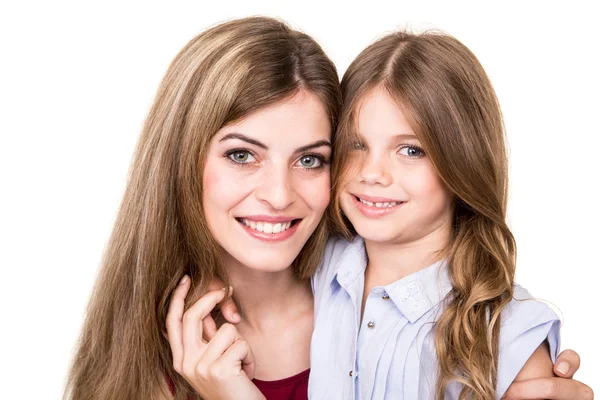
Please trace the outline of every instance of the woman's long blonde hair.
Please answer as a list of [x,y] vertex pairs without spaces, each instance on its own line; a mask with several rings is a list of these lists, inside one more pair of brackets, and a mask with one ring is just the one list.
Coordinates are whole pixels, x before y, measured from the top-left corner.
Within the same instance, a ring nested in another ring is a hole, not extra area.
[[[201,293],[216,276],[228,282],[221,259],[222,250],[209,231],[202,208],[202,188],[203,162],[212,136],[222,127],[266,106],[305,90],[315,94],[324,104],[335,130],[340,104],[339,81],[335,67],[317,43],[310,37],[270,18],[253,17],[220,24],[204,32],[189,42],[173,60],[160,86],[143,128],[135,153],[126,190],[91,298],[82,332],[67,382],[64,398],[80,400],[103,399],[156,399],[166,375],[175,383],[176,399],[197,398],[192,389],[173,369],[169,344],[163,335],[170,294],[185,273],[191,277],[195,295]],[[318,264],[327,238],[327,225],[322,221],[293,264],[297,276],[305,278],[311,275]]]
[[[334,183],[343,180],[348,169],[348,152],[356,138],[355,122],[358,103],[367,92],[376,87],[384,87],[409,117],[411,124],[436,170],[455,200],[454,233],[447,249],[449,270],[453,287],[435,329],[437,354],[439,363],[436,397],[442,400],[449,383],[454,380],[464,384],[460,399],[495,399],[498,358],[498,346],[501,310],[513,297],[516,244],[506,222],[508,169],[502,117],[496,95],[486,74],[475,56],[454,37],[438,33],[413,34],[398,32],[384,37],[365,49],[349,67],[342,80],[343,107],[335,144],[332,176]],[[334,188],[334,203],[329,216],[337,226],[337,232],[347,236],[355,233],[341,212],[338,195],[343,186],[338,184]]]

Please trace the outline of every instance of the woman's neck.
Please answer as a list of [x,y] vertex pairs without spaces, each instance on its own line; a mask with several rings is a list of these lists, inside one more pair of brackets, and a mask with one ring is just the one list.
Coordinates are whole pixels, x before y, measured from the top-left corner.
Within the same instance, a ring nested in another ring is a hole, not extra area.
[[281,271],[273,272],[258,271],[239,265],[231,265],[228,271],[234,291],[234,296],[240,308],[244,325],[253,330],[260,331],[271,328],[275,324],[282,322],[312,308],[313,299],[309,281],[300,279],[295,276],[293,269],[289,267]]

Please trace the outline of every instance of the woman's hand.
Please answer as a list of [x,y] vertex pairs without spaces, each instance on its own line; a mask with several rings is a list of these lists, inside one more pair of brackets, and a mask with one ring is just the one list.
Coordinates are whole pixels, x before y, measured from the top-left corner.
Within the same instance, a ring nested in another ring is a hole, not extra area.
[[594,396],[592,389],[583,383],[572,379],[575,372],[579,369],[580,363],[580,357],[574,350],[564,350],[558,357],[554,365],[554,372],[557,377],[551,378],[540,378],[514,382],[508,389],[503,398],[506,400],[515,400],[538,399],[574,400],[578,399],[585,400],[593,400]]
[[185,299],[190,287],[190,280],[186,275],[173,292],[166,320],[168,339],[172,350],[174,369],[205,399],[264,399],[263,395],[251,381],[254,375],[254,357],[249,346],[232,324],[226,323],[217,330],[216,325],[210,313],[216,305],[228,296],[227,289],[214,290],[207,293],[184,313]]

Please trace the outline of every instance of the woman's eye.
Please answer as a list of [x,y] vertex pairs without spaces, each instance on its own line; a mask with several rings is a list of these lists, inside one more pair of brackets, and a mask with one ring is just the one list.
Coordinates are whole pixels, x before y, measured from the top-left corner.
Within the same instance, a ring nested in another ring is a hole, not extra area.
[[414,158],[422,157],[425,154],[423,150],[418,147],[414,146],[403,146],[398,152],[398,154],[409,157]]
[[304,168],[317,168],[322,166],[322,162],[318,157],[308,155],[310,156],[304,156],[298,160],[298,165]]
[[246,151],[234,151],[227,156],[234,162],[242,164],[243,163],[248,163],[255,162],[256,160],[252,154],[250,152]]

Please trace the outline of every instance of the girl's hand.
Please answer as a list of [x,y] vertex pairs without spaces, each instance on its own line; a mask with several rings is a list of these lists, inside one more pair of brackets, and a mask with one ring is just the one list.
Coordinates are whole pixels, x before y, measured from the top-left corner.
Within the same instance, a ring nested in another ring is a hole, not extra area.
[[207,293],[184,313],[185,298],[190,288],[190,279],[185,276],[172,295],[166,320],[168,339],[172,350],[174,369],[205,399],[264,399],[263,395],[252,382],[255,366],[253,354],[248,344],[239,334],[234,325],[226,323],[217,330],[215,323],[210,314],[214,307],[228,295],[226,289],[214,290]]

